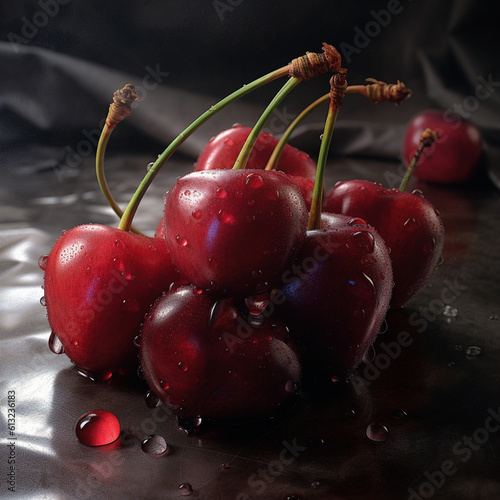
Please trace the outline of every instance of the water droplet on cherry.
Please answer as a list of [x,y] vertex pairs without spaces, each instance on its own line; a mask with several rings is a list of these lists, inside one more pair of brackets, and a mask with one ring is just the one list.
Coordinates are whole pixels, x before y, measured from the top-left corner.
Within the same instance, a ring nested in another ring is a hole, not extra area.
[[176,239],[177,243],[181,245],[182,247],[186,247],[188,244],[188,242],[186,238],[184,237],[179,236],[181,235],[176,235]]
[[297,388],[296,384],[292,380],[288,380],[285,385],[285,391],[291,393],[292,393],[296,392]]
[[215,195],[217,198],[222,199],[226,198],[227,196],[227,192],[223,187],[219,187],[216,192]]
[[422,198],[424,198],[424,195],[422,191],[418,189],[416,189],[412,191],[412,195],[413,194]]
[[86,413],[78,420],[75,431],[78,439],[81,443],[87,446],[101,446],[109,444],[117,440],[120,434],[120,424],[116,416],[111,412],[104,410],[94,410]]
[[38,260],[38,265],[41,270],[44,271],[46,270],[48,259],[48,255],[42,255]]
[[157,434],[153,434],[144,439],[141,444],[141,449],[147,454],[156,458],[159,458],[169,454],[170,450],[169,446],[163,437]]
[[366,432],[366,436],[371,440],[377,442],[382,442],[387,440],[389,436],[389,432],[387,428],[383,425],[379,423],[372,423],[367,426]]
[[190,483],[182,483],[178,488],[179,494],[183,496],[188,496],[193,494],[193,489]]
[[197,209],[192,212],[192,214],[193,218],[198,219],[200,219],[202,215],[202,211],[199,209]]
[[177,416],[177,424],[180,429],[188,434],[195,432],[199,429],[202,423],[202,418],[198,416],[196,417],[183,417]]
[[63,354],[64,352],[64,348],[62,343],[59,338],[58,338],[54,332],[51,332],[48,342],[49,349],[55,354]]
[[230,138],[226,138],[224,141],[224,143],[225,145],[230,147],[234,146],[234,141]]
[[348,223],[349,226],[367,226],[367,225],[366,221],[360,218],[352,218]]
[[125,245],[121,239],[116,239],[114,243],[117,248],[124,249],[125,247]]
[[221,464],[221,468],[226,470],[229,469],[230,469],[230,465],[229,462],[224,462]]
[[182,361],[179,361],[177,367],[180,371],[185,372],[186,372],[188,368],[186,364]]
[[357,247],[369,253],[373,253],[375,246],[375,241],[374,237],[371,232],[367,231],[359,231],[353,234],[353,238]]
[[264,185],[264,181],[260,174],[252,173],[246,177],[246,185],[249,187],[254,189],[262,187]]
[[222,222],[231,225],[235,223],[235,218],[232,214],[227,212],[223,210],[220,210],[217,215],[218,219]]
[[403,223],[404,227],[408,228],[412,229],[411,228],[415,227],[416,223],[416,222],[415,218],[409,218]]

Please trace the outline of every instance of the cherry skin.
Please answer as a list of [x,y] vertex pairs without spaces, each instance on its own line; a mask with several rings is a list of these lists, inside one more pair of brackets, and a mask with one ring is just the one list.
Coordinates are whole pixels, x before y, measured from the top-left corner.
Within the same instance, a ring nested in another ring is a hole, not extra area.
[[[195,166],[195,171],[209,170],[225,168],[230,169],[234,166],[236,159],[252,129],[241,125],[237,125],[218,134],[207,144],[199,156]],[[309,209],[310,207],[316,172],[316,164],[306,153],[288,144],[284,148],[277,165],[274,169],[283,171],[293,177],[300,187]],[[262,132],[256,142],[253,149],[247,165],[247,169],[264,169],[278,142],[276,138],[268,133]]]
[[440,138],[432,147],[424,149],[413,173],[414,177],[423,181],[448,184],[461,183],[471,178],[479,164],[482,153],[482,137],[478,128],[470,121],[447,116],[444,112],[436,110],[430,110],[418,114],[409,122],[405,134],[403,146],[403,155],[408,165],[419,145],[422,133],[425,129],[429,128],[437,132]]
[[164,240],[141,236],[102,225],[89,224],[76,227],[64,233],[55,243],[47,259],[44,283],[44,290],[48,320],[52,331],[61,342],[67,355],[79,368],[95,374],[132,370],[137,364],[137,353],[133,341],[138,334],[144,317],[153,302],[178,276],[172,265]]
[[303,355],[305,365],[322,376],[345,375],[355,369],[376,337],[388,310],[392,287],[392,270],[389,254],[384,242],[375,229],[359,218],[323,213],[321,217],[321,229],[308,231],[289,270],[282,275],[283,284],[278,292],[279,316],[288,320],[291,335]]
[[362,218],[375,228],[382,237],[390,250],[394,279],[394,286],[391,302],[391,308],[401,307],[425,284],[436,267],[440,258],[444,241],[444,229],[440,216],[432,204],[424,198],[420,191],[409,193],[387,188],[379,184],[363,180],[353,180],[337,183],[328,194],[324,203],[324,209],[329,212],[339,213]]
[[273,411],[292,397],[300,381],[301,369],[295,347],[290,340],[286,326],[281,322],[270,317],[259,316],[253,317],[234,298],[216,299],[192,285],[176,286],[157,300],[145,321],[140,339],[140,363],[147,381],[153,391],[176,415],[185,417],[234,418],[267,413]]
[[232,293],[238,295],[251,295],[268,289],[288,261],[295,244],[304,237],[308,218],[307,210],[299,189],[292,179],[281,171],[223,169],[191,173],[179,179],[165,197],[165,238],[175,266],[188,281],[201,288],[215,290],[219,293]]

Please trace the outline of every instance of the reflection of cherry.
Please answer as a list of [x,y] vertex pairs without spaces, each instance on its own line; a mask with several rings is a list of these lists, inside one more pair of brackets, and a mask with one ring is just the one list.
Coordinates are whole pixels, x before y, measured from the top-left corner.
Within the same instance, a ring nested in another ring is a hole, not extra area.
[[156,302],[145,321],[140,340],[140,357],[142,369],[151,388],[177,415],[188,417],[202,416],[215,418],[236,417],[266,413],[276,408],[292,396],[300,379],[300,368],[295,349],[289,340],[287,328],[282,322],[259,315],[252,317],[244,307],[238,308],[232,298],[216,300],[192,285],[175,286]]
[[409,163],[419,145],[422,133],[427,128],[435,130],[440,138],[434,147],[424,150],[419,162],[414,171],[413,175],[420,180],[448,184],[462,182],[470,178],[478,166],[482,152],[482,137],[478,128],[470,121],[448,117],[444,112],[437,110],[430,110],[417,114],[409,123],[405,135],[403,147],[403,156]]
[[[237,125],[229,129],[221,132],[208,143],[200,155],[195,166],[195,171],[209,170],[225,168],[229,169],[233,167],[238,156],[252,128]],[[299,185],[306,202],[310,205],[316,170],[316,165],[308,154],[287,144],[282,151],[276,170],[281,170],[292,176]],[[279,140],[270,134],[263,132],[258,137],[247,164],[246,169],[264,169]]]
[[387,312],[392,288],[392,271],[388,251],[382,239],[375,230],[360,219],[346,216],[323,213],[321,217],[321,229],[309,230],[298,251],[290,272],[283,275],[284,286],[280,289],[285,298],[280,309],[282,317],[288,320],[293,338],[304,351],[306,360],[316,369],[329,375],[348,372],[357,366],[377,335]]
[[188,281],[201,288],[248,295],[267,289],[287,263],[294,245],[306,234],[307,210],[299,189],[287,174],[277,171],[235,169],[194,172],[182,177],[168,193],[165,202],[165,238],[175,266]]
[[45,269],[44,289],[48,320],[53,333],[58,337],[67,355],[79,368],[97,374],[131,369],[137,364],[136,351],[132,341],[137,335],[144,316],[151,304],[178,276],[174,270],[164,241],[137,235],[102,225],[89,224],[76,227],[66,232],[57,240],[48,257],[42,264]]
[[444,230],[439,214],[430,202],[425,199],[419,190],[412,193],[386,188],[379,184],[359,179],[337,183],[332,189],[325,200],[324,207],[326,211],[363,218],[378,231],[391,251],[390,255],[393,267],[394,288],[390,307],[397,308],[406,303],[426,282],[434,270],[440,258],[444,240]]

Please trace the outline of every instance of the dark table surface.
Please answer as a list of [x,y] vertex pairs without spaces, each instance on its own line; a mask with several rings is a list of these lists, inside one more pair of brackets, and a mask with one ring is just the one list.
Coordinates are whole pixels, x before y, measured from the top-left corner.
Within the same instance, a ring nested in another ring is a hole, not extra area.
[[[412,183],[440,210],[446,231],[443,261],[428,284],[404,308],[387,314],[387,330],[375,341],[373,361],[360,366],[357,375],[348,382],[335,383],[327,390],[307,392],[285,415],[244,424],[208,424],[191,436],[180,430],[174,417],[161,407],[152,410],[144,404],[145,385],[119,376],[98,384],[77,374],[66,355],[54,355],[48,348],[49,328],[41,302],[43,275],[37,264],[38,257],[48,252],[61,231],[82,223],[92,222],[116,225],[117,221],[98,190],[89,157],[80,170],[59,172],[49,169],[34,174],[20,168],[5,174],[1,188],[0,245],[1,407],[0,498],[8,498],[9,446],[15,437],[15,483],[19,498],[82,499],[157,499],[181,497],[177,486],[188,481],[194,489],[193,499],[405,499],[436,498],[473,500],[500,498],[500,270],[499,249],[500,193],[486,177],[462,187],[441,187]],[[122,424],[122,442],[99,448],[87,448],[78,442],[73,428],[82,413],[100,408],[114,412]],[[152,235],[161,212],[163,192],[181,175],[192,169],[192,161],[173,160],[158,177],[140,207],[134,224]],[[396,163],[345,158],[331,160],[326,177],[329,186],[339,179],[362,178],[386,182],[399,167]],[[109,185],[121,206],[128,201],[151,157],[112,157],[107,164]],[[156,459],[142,452],[140,442],[151,433],[163,436],[172,449],[170,455]],[[15,391],[15,436],[9,436],[6,429],[8,391]],[[367,425],[378,422],[389,430],[386,442],[374,442],[366,436]],[[401,331],[409,332],[404,347],[396,343]]]

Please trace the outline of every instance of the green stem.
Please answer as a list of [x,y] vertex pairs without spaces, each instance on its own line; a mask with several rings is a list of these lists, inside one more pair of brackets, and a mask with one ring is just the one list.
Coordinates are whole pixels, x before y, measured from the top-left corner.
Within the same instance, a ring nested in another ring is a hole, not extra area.
[[257,88],[288,74],[289,67],[285,66],[259,78],[250,83],[245,85],[239,89],[212,106],[176,137],[157,159],[140,184],[133,196],[124,212],[119,224],[118,228],[124,230],[129,230],[134,216],[137,210],[139,204],[149,186],[163,165],[172,155],[184,141],[211,117],[226,106]]
[[[109,189],[104,172],[104,161],[105,153],[109,139],[115,127],[110,128],[107,123],[105,123],[97,146],[96,157],[96,174],[99,186],[106,200],[117,216],[121,219],[123,212],[114,199]],[[130,231],[142,235],[144,234],[131,225]]]
[[313,190],[311,207],[309,217],[308,230],[315,229],[319,229],[321,226],[321,212],[323,197],[323,187],[325,167],[332,138],[338,114],[339,108],[337,108],[330,106],[326,120],[318,158],[315,184]]
[[233,169],[244,169],[252,152],[254,145],[268,120],[274,111],[290,91],[298,85],[302,80],[295,77],[291,77],[287,81],[264,111],[259,119],[253,128],[241,150],[236,160]]

